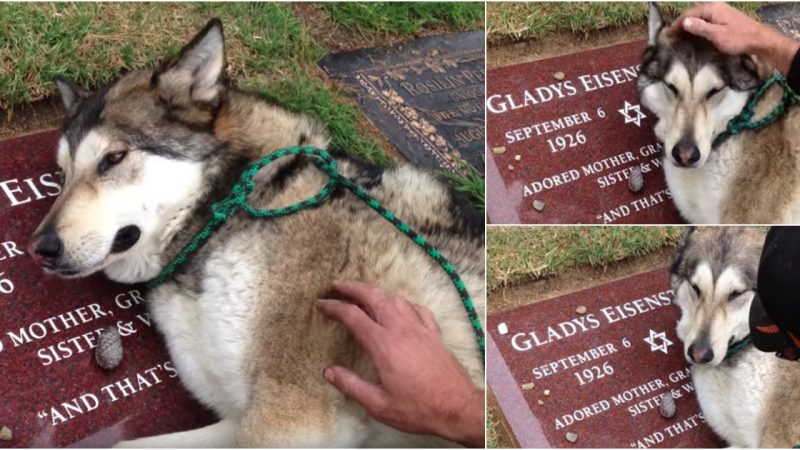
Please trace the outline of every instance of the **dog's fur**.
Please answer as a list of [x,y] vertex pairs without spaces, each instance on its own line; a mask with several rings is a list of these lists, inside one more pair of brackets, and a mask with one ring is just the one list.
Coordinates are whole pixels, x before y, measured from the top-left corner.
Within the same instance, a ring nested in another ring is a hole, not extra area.
[[[740,113],[750,96],[764,80],[774,73],[773,69],[749,56],[731,56],[722,54],[709,41],[684,32],[671,33],[657,6],[651,3],[649,22],[649,43],[643,57],[638,85],[642,103],[657,116],[656,135],[664,144],[663,165],[667,183],[679,212],[689,223],[795,223],[800,221],[800,108],[793,108],[779,120],[761,130],[745,131],[712,148],[713,140],[725,130],[729,120]],[[757,119],[772,111],[783,91],[775,84],[757,105]],[[697,160],[688,164],[678,156],[680,148],[695,149]]]
[[[728,346],[749,336],[749,310],[756,288],[756,276],[765,233],[757,229],[738,227],[711,227],[689,230],[675,257],[671,271],[671,280],[675,303],[680,307],[681,317],[677,327],[678,337],[683,341],[685,358],[692,364],[692,378],[699,403],[708,423],[715,432],[734,447],[789,447],[800,443],[800,421],[796,420],[800,412],[800,364],[783,360],[772,354],[762,352],[751,345],[726,359]],[[694,362],[690,348],[694,345],[709,348],[714,357],[706,363]]]
[[[222,421],[207,428],[127,442],[132,446],[309,446],[423,446],[444,444],[439,438],[406,434],[377,423],[323,379],[321,370],[331,364],[344,365],[374,382],[372,363],[343,326],[322,316],[315,305],[336,280],[360,280],[403,296],[433,311],[444,342],[468,372],[475,385],[483,387],[484,370],[474,333],[457,293],[444,271],[410,240],[345,189],[339,188],[323,206],[277,219],[254,219],[241,212],[224,224],[172,279],[148,293],[148,306],[166,342],[183,384],[202,402],[214,410]],[[227,195],[247,163],[282,147],[297,145],[325,147],[330,139],[321,125],[306,115],[293,113],[251,94],[232,89],[224,82],[225,58],[221,23],[214,19],[172,60],[155,69],[129,72],[107,87],[90,93],[62,80],[57,83],[68,113],[56,157],[64,175],[64,190],[32,238],[32,254],[44,234],[55,232],[63,243],[63,255],[46,269],[63,277],[83,277],[102,270],[112,280],[128,283],[152,280],[209,219],[209,205]],[[483,217],[455,197],[434,175],[406,165],[384,170],[337,154],[339,171],[360,185],[429,240],[455,265],[483,318],[485,306]],[[285,206],[313,195],[328,179],[305,156],[276,161],[255,176],[256,190],[247,201],[259,209]],[[140,238],[120,237],[126,227],[139,229]]]

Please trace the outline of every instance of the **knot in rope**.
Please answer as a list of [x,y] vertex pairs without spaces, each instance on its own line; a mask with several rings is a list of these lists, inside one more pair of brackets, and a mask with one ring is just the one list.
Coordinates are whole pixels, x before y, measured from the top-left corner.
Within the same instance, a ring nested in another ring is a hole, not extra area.
[[[714,140],[712,146],[716,147],[730,137],[748,129],[752,130],[762,128],[779,119],[798,98],[782,75],[775,74],[764,82],[750,98],[740,114],[731,119],[726,126],[726,130],[719,134]],[[771,112],[760,119],[754,121],[755,111],[756,106],[772,85],[777,83],[783,89],[781,100]]]
[[[200,248],[218,228],[241,208],[249,215],[256,218],[275,218],[318,206],[324,202],[338,186],[342,185],[426,252],[447,274],[458,293],[476,336],[481,356],[485,363],[485,335],[473,302],[454,266],[430,243],[363,189],[339,173],[335,159],[325,150],[309,147],[298,147],[280,149],[250,164],[243,172],[239,180],[231,189],[230,195],[221,201],[211,205],[212,218],[161,271],[148,285],[153,288],[161,285],[175,273],[181,265],[187,261],[189,256]],[[255,189],[254,177],[264,167],[276,160],[290,155],[303,155],[310,156],[313,163],[317,168],[328,175],[328,181],[317,193],[306,199],[288,206],[271,209],[259,209],[248,203],[247,198]]]

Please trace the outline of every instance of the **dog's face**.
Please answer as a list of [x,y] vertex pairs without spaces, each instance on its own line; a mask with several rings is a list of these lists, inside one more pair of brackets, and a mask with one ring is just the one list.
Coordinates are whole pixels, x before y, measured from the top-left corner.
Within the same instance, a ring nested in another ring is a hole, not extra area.
[[670,32],[668,23],[663,20],[658,7],[651,3],[649,21],[649,42],[643,57],[638,85],[642,104],[652,111],[658,118],[654,133],[664,144],[666,159],[678,167],[691,168],[703,166],[711,153],[713,140],[725,130],[730,119],[739,114],[747,102],[751,90],[755,89],[760,82],[755,63],[750,56],[732,56],[721,53],[709,41],[683,32],[675,34]]
[[32,237],[29,251],[35,261],[47,271],[65,277],[82,277],[126,260],[128,272],[116,278],[122,281],[138,281],[152,277],[154,268],[135,264],[137,258],[162,248],[171,224],[200,189],[203,162],[220,145],[213,135],[213,119],[223,87],[220,81],[224,67],[223,35],[219,21],[211,21],[201,33],[183,49],[179,57],[155,70],[144,70],[128,73],[106,88],[89,93],[65,81],[57,81],[67,115],[57,151],[57,161],[63,175],[63,191]]
[[695,364],[718,365],[724,360],[729,345],[746,337],[749,333],[749,309],[755,292],[757,270],[765,235],[760,230],[738,227],[710,227],[689,230],[674,260],[671,270],[671,280],[675,303],[681,309],[681,317],[677,327],[677,334],[684,344],[684,354],[688,362]]

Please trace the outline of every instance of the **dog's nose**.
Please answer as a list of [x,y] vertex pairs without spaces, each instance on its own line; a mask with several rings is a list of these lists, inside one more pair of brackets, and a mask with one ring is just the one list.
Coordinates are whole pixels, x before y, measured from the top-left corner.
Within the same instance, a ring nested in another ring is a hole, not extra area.
[[672,154],[675,161],[680,165],[684,167],[690,167],[700,159],[700,152],[695,142],[691,139],[683,138],[672,148]]
[[55,266],[58,260],[61,256],[63,252],[63,244],[57,233],[53,227],[46,227],[37,239],[35,238],[30,247],[30,252],[36,263],[42,266],[51,267]]
[[689,356],[693,362],[698,363],[708,363],[714,359],[714,353],[709,344],[705,342],[696,341],[696,342],[689,346],[688,352]]

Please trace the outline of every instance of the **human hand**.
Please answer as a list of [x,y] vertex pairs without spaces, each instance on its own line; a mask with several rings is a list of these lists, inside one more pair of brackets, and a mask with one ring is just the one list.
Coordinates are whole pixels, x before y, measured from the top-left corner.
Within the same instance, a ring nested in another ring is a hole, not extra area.
[[671,25],[671,32],[683,30],[692,34],[708,39],[722,52],[733,55],[746,54],[753,54],[771,61],[782,73],[786,74],[796,53],[800,47],[800,43],[749,17],[735,8],[723,3],[714,3],[699,4],[687,10]]
[[320,299],[318,306],[322,312],[345,325],[370,356],[377,371],[378,385],[369,383],[347,368],[336,366],[327,367],[323,373],[326,379],[347,396],[363,406],[370,416],[381,422],[405,432],[435,435],[473,447],[484,447],[484,393],[472,383],[466,371],[444,345],[432,313],[426,308],[410,304],[401,296],[388,294],[374,287],[360,283],[339,283],[334,286],[335,292],[353,303],[329,299]]

